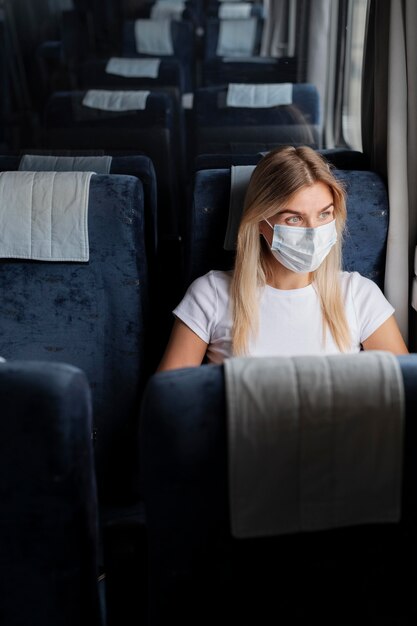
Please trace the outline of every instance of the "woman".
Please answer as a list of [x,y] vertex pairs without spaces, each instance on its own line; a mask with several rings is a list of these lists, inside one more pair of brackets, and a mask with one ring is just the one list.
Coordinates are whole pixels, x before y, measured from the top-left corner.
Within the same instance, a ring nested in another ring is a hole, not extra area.
[[341,271],[341,246],[346,217],[345,194],[342,186],[335,178],[323,158],[312,149],[305,147],[285,147],[270,152],[262,159],[254,171],[246,195],[244,212],[239,229],[234,272],[213,271],[193,282],[174,313],[176,320],[169,342],[158,371],[200,365],[205,357],[209,363],[221,363],[226,358],[237,355],[255,356],[321,354],[367,350],[386,350],[396,354],[405,354],[407,350],[393,315],[394,310],[375,283],[358,274]]

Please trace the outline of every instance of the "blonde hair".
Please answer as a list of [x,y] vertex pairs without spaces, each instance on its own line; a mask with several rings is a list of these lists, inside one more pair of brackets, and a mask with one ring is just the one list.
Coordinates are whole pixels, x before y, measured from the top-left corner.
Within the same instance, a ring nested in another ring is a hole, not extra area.
[[293,195],[304,187],[320,182],[327,185],[333,197],[334,214],[338,240],[320,266],[313,274],[314,285],[320,299],[323,321],[323,342],[328,328],[340,351],[346,351],[351,344],[350,334],[340,290],[338,275],[341,268],[341,257],[342,237],[346,219],[345,189],[334,177],[327,162],[313,149],[306,147],[283,147],[270,152],[259,162],[252,175],[246,195],[243,215],[238,232],[236,257],[231,289],[233,324],[233,354],[238,355],[247,354],[249,335],[256,336],[259,322],[259,289],[265,286],[268,278],[268,266],[266,259],[268,247],[259,231],[259,224],[263,219],[271,217],[290,200]]

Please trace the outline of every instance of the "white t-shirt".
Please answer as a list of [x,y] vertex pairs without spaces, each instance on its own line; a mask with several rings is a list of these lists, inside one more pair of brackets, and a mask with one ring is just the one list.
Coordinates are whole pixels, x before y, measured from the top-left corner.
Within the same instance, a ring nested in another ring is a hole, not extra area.
[[[259,306],[259,334],[249,339],[249,356],[289,356],[340,353],[329,330],[323,343],[322,333],[322,317],[319,299],[313,283],[304,288],[288,290],[280,290],[267,285],[261,290]],[[181,320],[204,341],[208,344],[207,355],[208,361],[217,364],[232,356],[232,322],[230,306],[230,288],[232,272],[212,271],[192,282],[183,299],[173,312],[175,316]],[[352,342],[349,352],[360,352],[360,344],[365,340],[384,322],[393,314],[394,310],[375,283],[356,272],[340,272],[341,291],[348,323],[351,332]]]

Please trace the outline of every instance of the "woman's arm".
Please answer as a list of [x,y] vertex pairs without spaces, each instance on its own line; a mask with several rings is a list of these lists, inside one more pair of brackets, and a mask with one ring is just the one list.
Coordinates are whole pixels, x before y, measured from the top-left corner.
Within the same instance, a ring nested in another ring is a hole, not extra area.
[[201,365],[207,349],[208,344],[205,342],[185,324],[180,320],[176,318],[173,328],[166,350],[157,370],[158,372],[168,370],[189,367],[193,367]]
[[392,315],[373,333],[362,343],[364,350],[385,350],[397,355],[404,354],[408,354],[408,350],[402,337],[396,321],[393,315]]

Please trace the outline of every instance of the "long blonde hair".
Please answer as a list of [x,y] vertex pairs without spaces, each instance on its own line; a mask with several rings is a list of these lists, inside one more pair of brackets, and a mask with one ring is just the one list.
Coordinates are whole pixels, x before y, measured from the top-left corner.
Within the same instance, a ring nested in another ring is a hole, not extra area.
[[283,147],[270,152],[259,162],[252,175],[246,195],[243,215],[238,232],[236,257],[231,289],[233,324],[233,354],[238,355],[247,354],[249,335],[256,336],[259,322],[259,289],[265,286],[268,278],[268,266],[266,261],[267,249],[266,243],[260,235],[259,224],[263,219],[271,217],[290,200],[295,193],[304,187],[320,182],[326,184],[333,196],[334,214],[338,240],[319,268],[313,274],[313,281],[320,300],[323,320],[323,342],[328,328],[338,348],[342,351],[347,350],[351,343],[350,334],[341,295],[338,277],[341,266],[342,237],[346,219],[345,189],[334,177],[326,161],[313,149],[306,147]]

